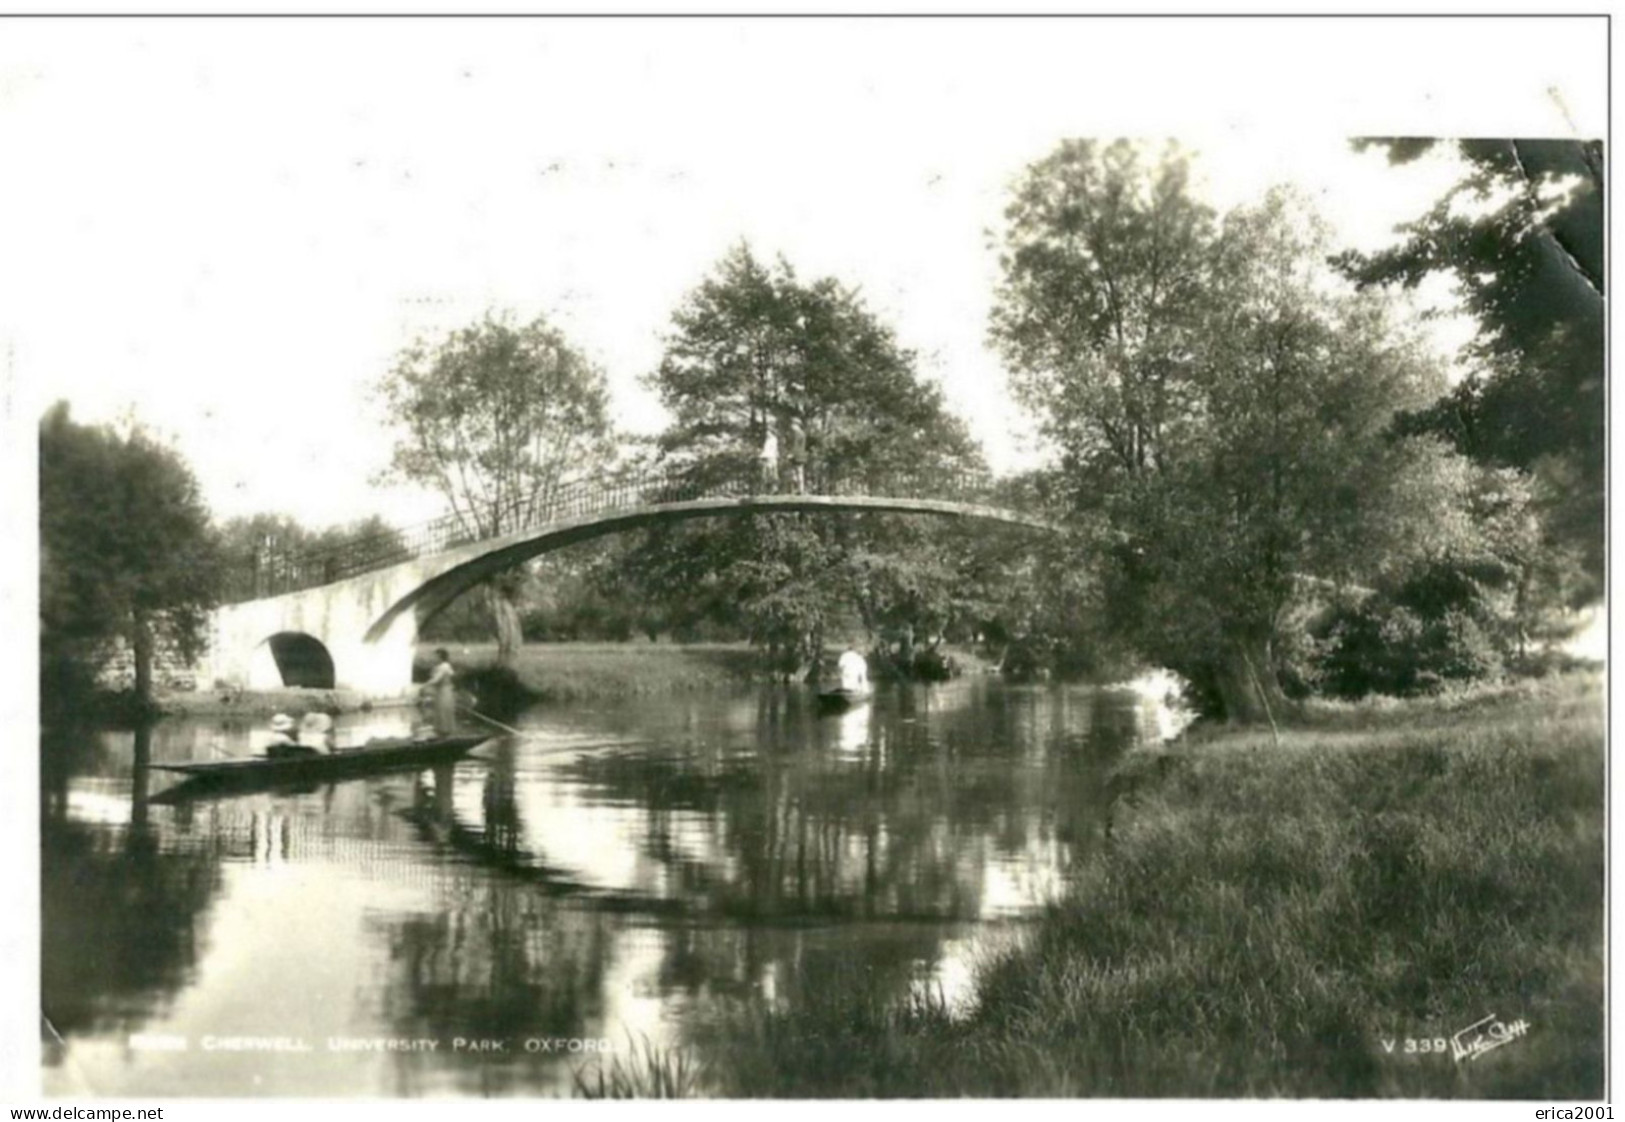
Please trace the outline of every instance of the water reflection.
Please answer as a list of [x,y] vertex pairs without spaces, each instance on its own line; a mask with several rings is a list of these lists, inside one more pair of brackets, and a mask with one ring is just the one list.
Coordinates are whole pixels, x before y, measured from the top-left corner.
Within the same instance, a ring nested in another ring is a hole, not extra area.
[[[1103,842],[1106,767],[1116,754],[1158,733],[1156,707],[1136,695],[966,682],[929,689],[895,690],[839,715],[820,717],[809,694],[780,690],[736,696],[537,709],[524,720],[525,736],[494,741],[457,765],[285,792],[158,805],[149,800],[173,782],[150,765],[251,750],[252,728],[175,721],[141,736],[106,734],[43,746],[44,1009],[60,1041],[47,1042],[47,1088],[58,1094],[382,1095],[567,1093],[580,1053],[524,1050],[526,1040],[676,1040],[717,1001],[787,1001],[857,983],[886,998],[924,983],[961,991],[976,947],[1059,892],[1070,872]],[[181,1042],[185,1051],[130,1046],[131,1033]],[[352,736],[387,734],[387,714]],[[502,1049],[474,1050],[478,1040],[506,1041]]]
[[204,941],[205,917],[220,882],[217,856],[200,848],[165,854],[162,834],[151,828],[145,806],[150,774],[151,733],[145,730],[131,738],[127,781],[121,784],[96,775],[75,782],[61,762],[75,757],[47,743],[44,757],[57,765],[41,768],[46,792],[42,816],[42,986],[48,1063],[61,1062],[64,1038],[79,1033],[119,1033],[138,1026],[161,1009],[191,978]]

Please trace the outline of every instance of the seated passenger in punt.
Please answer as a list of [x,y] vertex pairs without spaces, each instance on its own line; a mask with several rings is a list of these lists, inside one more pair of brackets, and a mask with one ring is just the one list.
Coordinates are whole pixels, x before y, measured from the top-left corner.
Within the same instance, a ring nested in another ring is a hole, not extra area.
[[272,737],[266,748],[266,756],[270,759],[286,759],[320,754],[315,749],[300,743],[298,735],[298,725],[288,714],[278,713],[272,717],[270,725]]
[[323,753],[333,753],[335,744],[335,731],[333,719],[327,712],[313,711],[304,716],[300,723],[298,738],[300,744]]

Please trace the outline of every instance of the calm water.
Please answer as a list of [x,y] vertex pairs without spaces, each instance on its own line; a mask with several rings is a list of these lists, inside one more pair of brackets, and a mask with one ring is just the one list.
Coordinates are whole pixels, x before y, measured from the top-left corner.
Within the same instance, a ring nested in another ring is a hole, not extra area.
[[[925,985],[959,998],[976,957],[1052,897],[1102,838],[1105,770],[1118,753],[1167,731],[1169,713],[1131,693],[969,681],[892,690],[846,715],[820,717],[799,690],[536,708],[521,721],[531,736],[494,741],[453,767],[343,782],[314,789],[166,803],[149,801],[176,781],[148,765],[251,752],[263,734],[217,722],[165,722],[144,739],[118,732],[45,747],[43,803],[43,976],[47,1091],[62,1095],[386,1095],[565,1094],[598,1041],[677,1043],[709,1014],[750,1002],[792,1002],[808,987],[863,984],[888,997]],[[341,721],[341,742],[397,731],[398,716]],[[504,1042],[502,1051],[477,1052],[481,1040]]]

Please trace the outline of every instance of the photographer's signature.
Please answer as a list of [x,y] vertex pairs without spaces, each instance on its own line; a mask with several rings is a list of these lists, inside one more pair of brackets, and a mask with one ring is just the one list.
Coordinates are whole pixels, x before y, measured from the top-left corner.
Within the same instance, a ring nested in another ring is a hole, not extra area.
[[1474,1060],[1495,1049],[1510,1043],[1526,1034],[1530,1027],[1527,1022],[1521,1019],[1509,1024],[1498,1021],[1493,1013],[1455,1033],[1451,1039],[1451,1051],[1457,1062]]
[[1441,1056],[1448,1051],[1458,1063],[1472,1060],[1526,1035],[1530,1028],[1529,1023],[1521,1019],[1510,1024],[1499,1021],[1493,1013],[1464,1028],[1448,1039],[1441,1037],[1411,1038],[1381,1038],[1380,1042],[1386,1053],[1394,1054],[1403,1043],[1403,1054]]

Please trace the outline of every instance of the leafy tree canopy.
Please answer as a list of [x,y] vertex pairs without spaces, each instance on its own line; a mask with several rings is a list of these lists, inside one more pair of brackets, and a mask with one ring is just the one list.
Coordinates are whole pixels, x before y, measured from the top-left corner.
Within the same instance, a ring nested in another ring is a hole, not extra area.
[[1460,506],[1461,476],[1435,442],[1391,439],[1393,414],[1436,398],[1444,384],[1442,371],[1378,299],[1353,295],[1326,269],[1326,234],[1302,203],[1281,192],[1220,218],[1189,196],[1187,159],[1174,149],[1152,163],[1136,144],[1070,141],[1028,170],[1009,209],[992,333],[1014,374],[1016,387],[1060,452],[1060,478],[1091,558],[1103,558],[1104,601],[1118,635],[1131,636],[1141,653],[1214,687],[1233,716],[1251,717],[1275,695],[1274,652],[1304,581],[1366,580],[1452,530],[1437,512]]
[[92,665],[112,639],[122,638],[135,653],[137,693],[149,700],[154,646],[159,640],[172,644],[184,658],[196,657],[205,643],[206,612],[217,600],[220,571],[219,552],[195,477],[179,456],[140,429],[121,434],[108,427],[75,424],[65,402],[51,407],[40,426],[41,639],[43,672],[57,675],[73,664]]
[[858,293],[830,277],[803,284],[784,259],[769,267],[743,245],[732,251],[675,312],[663,362],[651,382],[674,419],[657,443],[666,462],[691,467],[704,478],[748,477],[759,471],[762,447],[775,445],[777,482],[791,490],[799,468],[803,489],[822,492],[895,473],[966,470],[980,467],[979,455],[963,423],[946,412],[940,389],[918,378],[914,353],[904,349],[864,305]]
[[1538,472],[1546,481],[1544,508],[1550,534],[1578,551],[1591,580],[1575,588],[1582,600],[1601,592],[1605,467],[1605,375],[1604,168],[1601,142],[1502,139],[1445,141],[1389,138],[1356,142],[1386,149],[1392,163],[1404,164],[1442,145],[1453,149],[1466,167],[1463,177],[1421,217],[1401,227],[1402,242],[1374,255],[1344,254],[1337,261],[1362,286],[1415,285],[1433,273],[1451,276],[1482,329],[1467,351],[1474,368],[1466,379],[1438,401],[1402,420],[1405,430],[1439,432],[1476,460]]
[[[596,472],[613,454],[605,376],[542,317],[521,325],[506,316],[487,315],[482,321],[455,331],[436,343],[420,341],[404,350],[378,387],[387,418],[400,432],[392,462],[394,476],[438,491],[469,537],[492,537],[518,524],[530,510],[546,504],[567,481]],[[499,664],[511,665],[521,639],[517,599],[519,574],[505,574],[487,585],[497,635]]]
[[256,583],[265,565],[290,564],[304,571],[321,573],[330,567],[335,577],[347,574],[346,564],[368,564],[379,558],[405,553],[401,533],[375,514],[346,524],[313,529],[287,515],[263,513],[229,520],[219,528],[218,534],[229,594],[256,594]]
[[[946,412],[939,388],[919,378],[913,357],[852,291],[830,277],[804,283],[785,260],[768,266],[743,245],[733,250],[676,311],[663,362],[651,381],[674,420],[657,442],[658,456],[669,468],[707,485],[734,480],[760,489],[817,493],[881,493],[900,478],[982,471],[980,456],[963,423]],[[627,560],[651,595],[673,602],[673,619],[721,619],[752,637],[785,672],[815,657],[828,630],[918,625],[925,628],[951,610],[944,604],[946,573],[930,545],[932,531],[898,518],[796,515],[692,525],[654,534]]]
[[437,490],[470,534],[486,537],[501,533],[530,503],[543,501],[567,479],[589,474],[612,454],[605,376],[543,318],[517,325],[510,316],[487,315],[481,322],[456,330],[435,344],[419,340],[398,355],[393,369],[377,384],[387,419],[400,430],[391,465],[396,477]]

